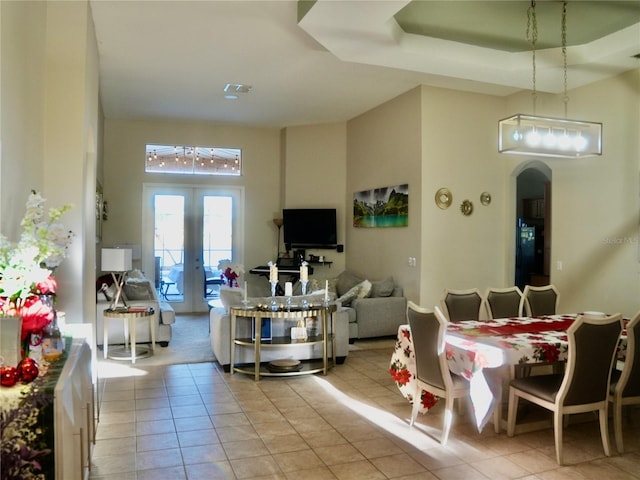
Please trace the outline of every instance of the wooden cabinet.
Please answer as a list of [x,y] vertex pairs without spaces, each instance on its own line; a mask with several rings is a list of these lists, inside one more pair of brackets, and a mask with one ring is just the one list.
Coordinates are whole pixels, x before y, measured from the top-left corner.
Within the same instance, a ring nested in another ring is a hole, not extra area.
[[73,339],[66,362],[54,390],[54,402],[55,476],[56,480],[71,480],[88,479],[91,466],[91,455],[95,440],[95,405],[94,387],[92,375],[92,354],[89,346],[84,339]]

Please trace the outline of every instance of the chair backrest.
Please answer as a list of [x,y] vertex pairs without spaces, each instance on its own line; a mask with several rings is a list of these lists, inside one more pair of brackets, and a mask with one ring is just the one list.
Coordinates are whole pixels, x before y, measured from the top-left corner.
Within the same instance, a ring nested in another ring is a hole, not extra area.
[[453,322],[467,320],[479,320],[481,308],[483,303],[483,299],[480,291],[476,288],[462,290],[445,289],[440,300],[441,307],[444,314],[448,321]]
[[640,339],[640,310],[626,326],[627,334],[627,343],[625,363],[616,387],[617,392],[619,388],[623,397],[636,397],[640,396],[640,350],[636,353],[637,345],[637,340]]
[[522,310],[523,314],[530,316],[534,316],[553,315],[557,313],[560,295],[557,289],[554,285],[538,286],[534,286],[526,285],[523,291],[523,295],[522,302],[524,306]]
[[407,308],[407,315],[410,326],[416,363],[416,377],[420,380],[439,389],[445,390],[451,386],[452,382],[446,359],[444,334],[446,330],[446,320],[442,315],[441,319],[434,313],[409,301]]
[[522,291],[516,286],[504,288],[488,288],[485,294],[485,303],[488,316],[490,319],[516,317],[522,316]]
[[622,318],[621,313],[604,317],[592,317],[580,314],[567,331],[569,345],[566,372],[561,386],[558,392],[557,402],[565,406],[585,404],[607,401],[611,371],[615,361],[618,343],[622,329]]

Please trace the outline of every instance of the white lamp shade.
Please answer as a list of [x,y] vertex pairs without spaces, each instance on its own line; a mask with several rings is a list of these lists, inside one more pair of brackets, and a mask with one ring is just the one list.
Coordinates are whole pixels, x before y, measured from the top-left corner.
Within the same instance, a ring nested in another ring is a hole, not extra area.
[[132,249],[106,248],[102,248],[101,265],[102,271],[121,272],[125,272],[132,269]]

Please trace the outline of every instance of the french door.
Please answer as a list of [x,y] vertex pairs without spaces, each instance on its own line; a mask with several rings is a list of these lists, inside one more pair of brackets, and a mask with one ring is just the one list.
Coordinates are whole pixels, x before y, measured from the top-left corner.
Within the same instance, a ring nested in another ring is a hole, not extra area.
[[217,269],[219,261],[225,259],[242,262],[243,231],[241,222],[243,205],[243,189],[239,187],[221,187],[145,184],[143,188],[143,229],[142,234],[143,256],[143,271],[151,278],[155,278],[159,296],[170,302],[177,312],[205,312],[208,308],[207,302],[215,297],[217,286],[212,280],[219,276]]

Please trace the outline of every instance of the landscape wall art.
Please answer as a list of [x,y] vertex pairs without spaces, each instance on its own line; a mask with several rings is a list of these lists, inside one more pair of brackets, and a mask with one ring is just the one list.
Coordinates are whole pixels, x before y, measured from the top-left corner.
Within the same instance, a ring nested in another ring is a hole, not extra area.
[[404,227],[408,226],[409,191],[407,184],[398,185],[372,189],[354,193],[353,212],[353,226],[364,228],[387,227]]

